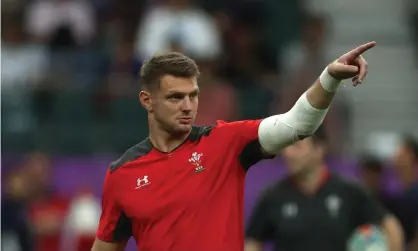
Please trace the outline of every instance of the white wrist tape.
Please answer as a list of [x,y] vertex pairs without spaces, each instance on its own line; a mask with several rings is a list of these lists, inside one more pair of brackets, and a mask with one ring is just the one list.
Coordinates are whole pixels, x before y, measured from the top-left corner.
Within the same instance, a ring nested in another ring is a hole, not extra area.
[[258,132],[260,145],[270,154],[277,154],[284,148],[297,141],[313,134],[322,123],[327,113],[328,109],[317,109],[311,106],[307,99],[306,91],[297,101],[291,110],[284,114],[276,115],[264,119],[260,124]]
[[340,85],[343,81],[342,80],[338,80],[331,76],[328,72],[328,67],[326,67],[324,71],[321,74],[319,78],[321,85],[327,92],[331,92],[332,93],[336,92]]

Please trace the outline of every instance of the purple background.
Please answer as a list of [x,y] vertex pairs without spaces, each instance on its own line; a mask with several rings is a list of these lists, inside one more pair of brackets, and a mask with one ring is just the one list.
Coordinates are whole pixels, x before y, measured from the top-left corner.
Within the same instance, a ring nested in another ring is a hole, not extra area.
[[[57,157],[53,159],[53,163],[54,169],[53,173],[54,185],[63,194],[70,196],[81,189],[86,188],[92,189],[97,196],[100,196],[104,177],[106,170],[111,162],[118,158],[117,157],[103,156],[91,157]],[[245,191],[245,203],[244,207],[245,219],[250,215],[252,207],[260,192],[266,185],[279,179],[286,173],[285,167],[280,159],[263,160],[251,168],[247,175]],[[356,169],[353,161],[345,161],[341,160],[332,160],[328,162],[331,169],[347,176],[356,177]],[[2,159],[2,163],[4,170],[14,166],[22,159],[10,156]],[[387,178],[385,184],[388,191],[396,191],[395,179],[388,178],[394,176],[387,168],[386,176]],[[134,241],[131,241],[127,251],[136,251]]]

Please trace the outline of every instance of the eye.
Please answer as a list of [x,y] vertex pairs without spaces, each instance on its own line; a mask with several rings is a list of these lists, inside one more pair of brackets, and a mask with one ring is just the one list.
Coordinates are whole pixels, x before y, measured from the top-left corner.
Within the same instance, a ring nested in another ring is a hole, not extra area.
[[184,96],[179,94],[174,94],[170,96],[169,99],[172,100],[180,100],[184,98]]

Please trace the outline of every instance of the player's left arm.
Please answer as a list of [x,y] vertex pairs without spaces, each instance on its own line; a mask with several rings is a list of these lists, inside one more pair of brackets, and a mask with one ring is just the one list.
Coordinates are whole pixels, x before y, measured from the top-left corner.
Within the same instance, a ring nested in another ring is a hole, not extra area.
[[261,121],[258,130],[258,134],[259,142],[262,147],[262,152],[266,155],[278,154],[285,147],[299,140],[301,140],[313,134],[322,123],[328,111],[329,107],[338,88],[344,79],[353,78],[353,82],[356,87],[367,76],[367,63],[361,55],[368,50],[375,46],[375,41],[362,45],[350,51],[339,58],[328,66],[312,86],[304,93],[301,96],[292,108],[287,113],[271,116]]
[[404,236],[402,228],[397,218],[388,212],[376,199],[363,189],[359,186],[356,186],[354,190],[356,200],[355,205],[357,225],[358,226],[366,224],[372,224],[380,227],[386,238],[387,243],[390,251],[400,251],[404,250]]

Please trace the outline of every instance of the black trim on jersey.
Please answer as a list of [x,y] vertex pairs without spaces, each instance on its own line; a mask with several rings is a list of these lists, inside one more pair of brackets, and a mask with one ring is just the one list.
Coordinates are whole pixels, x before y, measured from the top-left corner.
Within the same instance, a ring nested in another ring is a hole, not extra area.
[[191,131],[187,139],[193,142],[199,141],[203,136],[209,136],[213,128],[213,126],[193,126]]
[[[153,146],[148,136],[145,140],[129,149],[116,161],[112,163],[110,167],[110,171],[113,172],[120,167],[127,163],[127,162],[135,160],[139,158],[148,154],[153,148],[160,152],[165,153],[159,150]],[[192,126],[192,128],[189,135],[185,141],[174,149],[171,152],[177,149],[182,146],[185,142],[190,141],[195,142],[200,140],[204,136],[208,136],[214,127],[210,126]]]
[[116,224],[115,228],[113,232],[113,241],[122,241],[127,239],[131,237],[132,235],[132,226],[129,218],[121,211],[120,216]]
[[258,162],[263,159],[270,159],[275,157],[275,155],[272,155],[268,156],[264,153],[262,151],[262,147],[258,139],[255,139],[247,144],[241,152],[239,156],[239,159],[242,166],[247,171],[250,167]]
[[[184,144],[189,141],[194,142],[198,141],[204,136],[208,136],[213,128],[212,126],[198,126],[194,125],[191,130],[187,138],[180,144],[175,148],[169,152],[164,152],[155,147],[153,147],[151,141],[150,143],[153,148],[159,152],[164,153],[169,153],[174,151],[181,147]],[[148,140],[150,139],[148,138],[147,138]]]
[[110,172],[114,172],[117,169],[125,164],[130,161],[132,161],[149,153],[152,149],[152,145],[148,137],[145,140],[129,149],[117,160],[110,165]]

